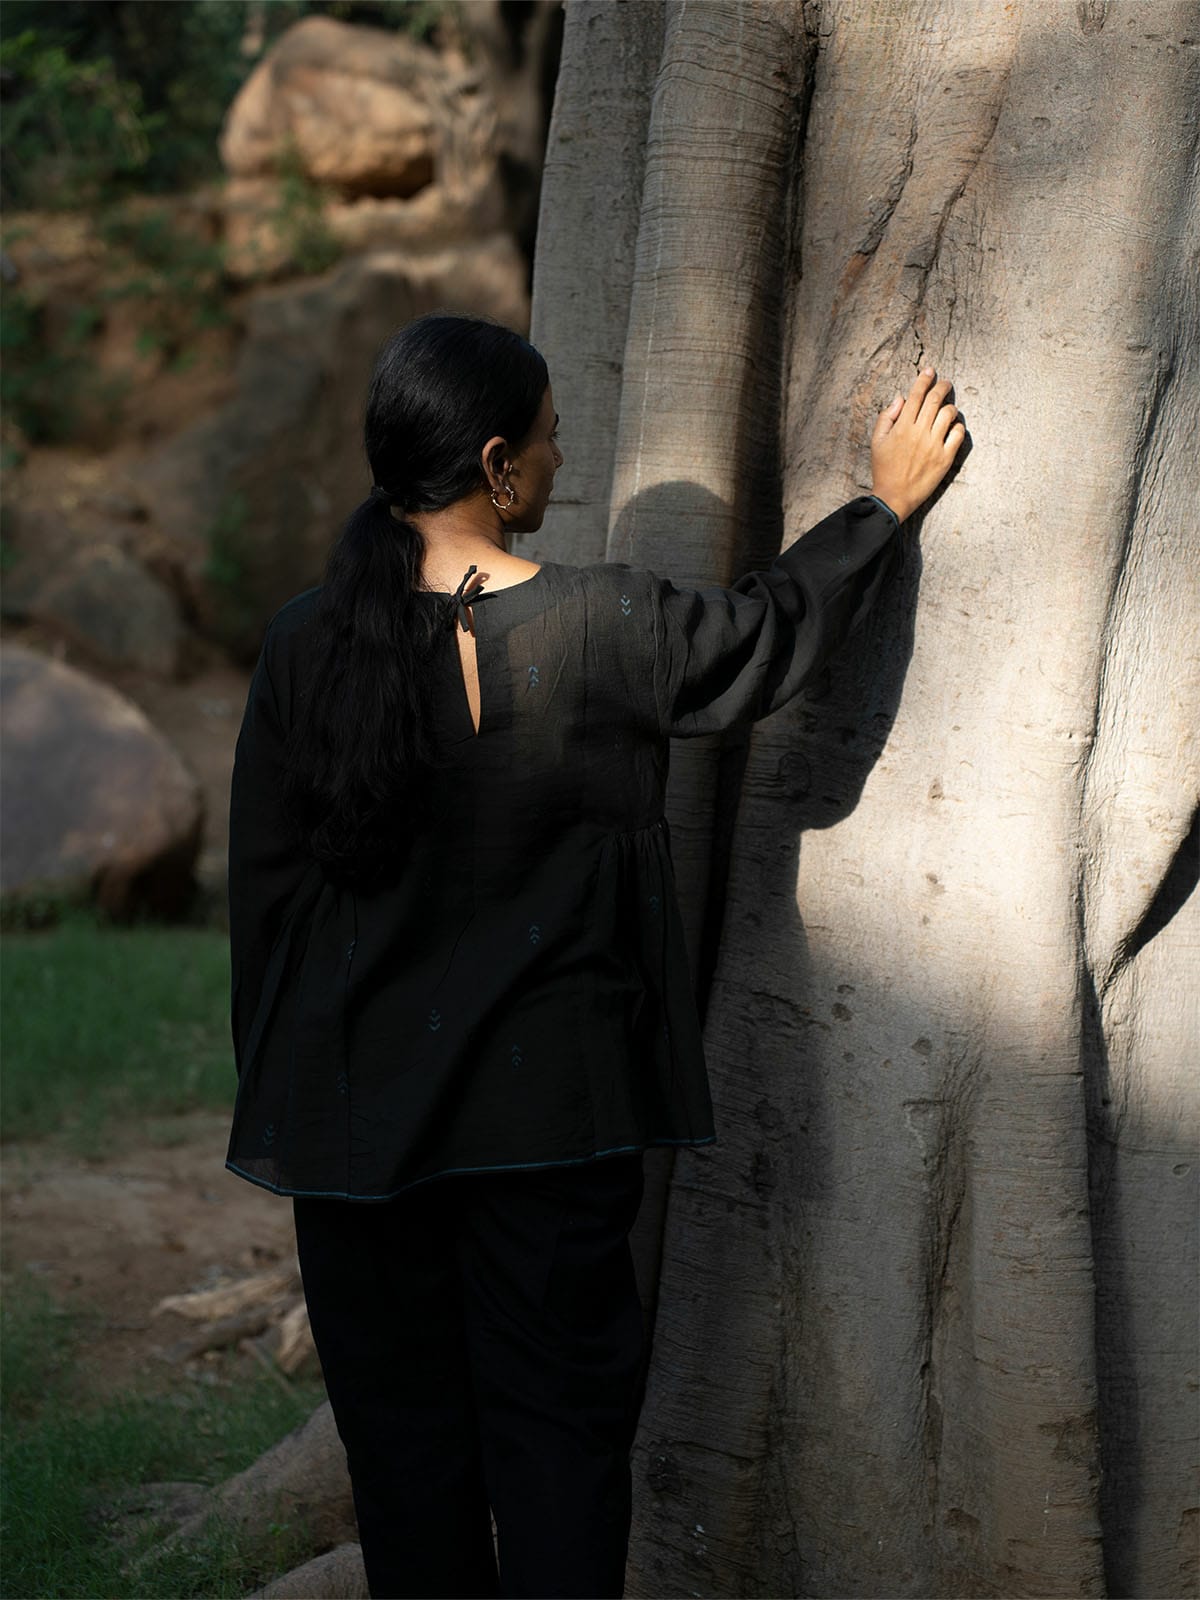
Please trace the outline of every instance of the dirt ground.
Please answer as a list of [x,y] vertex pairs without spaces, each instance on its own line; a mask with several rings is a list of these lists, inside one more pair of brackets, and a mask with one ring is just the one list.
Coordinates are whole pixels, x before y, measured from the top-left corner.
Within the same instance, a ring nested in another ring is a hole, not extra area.
[[[3,1214],[2,1290],[34,1274],[59,1305],[88,1308],[100,1314],[97,1335],[81,1351],[77,1378],[85,1391],[102,1394],[177,1380],[180,1370],[163,1359],[163,1351],[195,1325],[175,1312],[153,1313],[162,1296],[213,1287],[295,1259],[291,1203],[230,1173],[223,1166],[229,1127],[227,1114],[201,1111],[150,1123],[148,1139],[96,1162],[74,1159],[46,1143],[6,1144],[0,1164],[0,1204]],[[258,1371],[252,1354],[242,1353],[235,1359]]]

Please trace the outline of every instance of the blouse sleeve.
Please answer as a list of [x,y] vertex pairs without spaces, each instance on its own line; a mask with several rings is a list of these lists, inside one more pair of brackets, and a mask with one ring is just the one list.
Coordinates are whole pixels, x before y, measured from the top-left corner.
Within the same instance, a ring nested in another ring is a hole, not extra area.
[[285,916],[309,865],[297,847],[282,818],[279,799],[287,725],[286,700],[281,703],[280,687],[285,678],[273,664],[277,643],[269,628],[252,679],[236,747],[230,792],[228,872],[228,896],[231,974],[231,1026],[237,1075],[241,1078],[246,1042],[262,992],[268,961]]
[[729,587],[684,588],[652,575],[657,621],[655,688],[661,732],[674,737],[690,737],[716,732],[769,715],[792,698],[863,619],[877,598],[896,547],[899,524],[893,512],[875,497],[861,496],[847,503],[786,548],[767,570],[750,572]]

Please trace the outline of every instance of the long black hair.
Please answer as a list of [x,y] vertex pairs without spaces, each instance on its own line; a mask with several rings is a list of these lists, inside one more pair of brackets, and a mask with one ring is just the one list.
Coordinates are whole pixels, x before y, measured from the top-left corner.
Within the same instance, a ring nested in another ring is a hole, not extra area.
[[485,442],[499,433],[518,451],[534,426],[550,376],[542,355],[517,333],[489,319],[437,312],[417,318],[390,337],[375,360],[366,405],[364,443],[374,485],[387,490],[400,510],[395,515],[386,498],[371,494],[349,515],[329,555],[311,624],[311,671],[298,698],[288,742],[280,803],[302,846],[321,863],[329,880],[353,887],[380,885],[393,876],[407,852],[413,829],[427,820],[423,781],[439,760],[429,724],[428,665],[438,632],[452,626],[443,608],[411,599],[420,581],[424,539],[403,512],[439,510],[488,485],[480,460]]

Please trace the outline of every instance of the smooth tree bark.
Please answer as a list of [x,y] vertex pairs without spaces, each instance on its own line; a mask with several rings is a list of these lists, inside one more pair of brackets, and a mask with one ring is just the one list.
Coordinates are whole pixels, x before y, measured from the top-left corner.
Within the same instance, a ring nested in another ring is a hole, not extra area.
[[876,611],[821,683],[751,732],[674,746],[670,810],[676,862],[704,1010],[720,1142],[706,1150],[654,1153],[636,1247],[654,1345],[636,1451],[630,1595],[1194,1595],[1200,899],[1196,884],[1200,398],[1197,187],[1200,7],[1166,0],[906,0],[638,0],[570,0],[543,184],[530,335],[549,360],[565,458],[551,516],[521,553],[571,560],[622,559],[688,581],[730,582],[868,484],[872,419],[926,360],[953,377],[972,439],[951,479],[905,532],[903,555]]

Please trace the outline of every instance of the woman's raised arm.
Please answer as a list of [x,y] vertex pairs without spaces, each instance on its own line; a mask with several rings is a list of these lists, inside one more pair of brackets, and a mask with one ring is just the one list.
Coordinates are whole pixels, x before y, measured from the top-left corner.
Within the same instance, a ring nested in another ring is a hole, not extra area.
[[877,599],[896,548],[899,525],[934,491],[949,469],[966,432],[954,406],[945,402],[951,386],[928,368],[916,380],[906,400],[898,396],[878,418],[872,437],[873,494],[852,499],[786,548],[766,570],[748,573],[730,586],[681,587],[651,575],[656,616],[655,690],[661,731],[679,738],[716,732],[776,711],[798,692],[861,621]]

